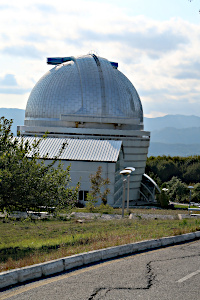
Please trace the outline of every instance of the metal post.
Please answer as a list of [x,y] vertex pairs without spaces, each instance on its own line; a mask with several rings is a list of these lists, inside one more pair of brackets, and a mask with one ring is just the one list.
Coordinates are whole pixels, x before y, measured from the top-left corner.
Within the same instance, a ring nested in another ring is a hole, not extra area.
[[125,187],[126,183],[126,179],[123,179],[123,195],[122,208],[122,219],[124,217],[124,213],[125,201],[125,191],[126,185]]
[[131,167],[129,169],[128,167],[124,169],[125,170],[120,171],[120,173],[123,177],[123,194],[122,207],[122,217],[124,217],[125,200],[125,190],[126,186],[125,188],[126,179],[124,177],[127,176],[128,178],[128,183],[127,198],[127,211],[129,211],[129,182],[130,178],[129,180],[130,175],[132,172],[133,171],[136,169]]
[[191,190],[195,187],[191,186],[188,186],[189,190],[190,190],[190,194],[189,207],[190,209],[191,201]]
[[128,181],[127,192],[127,213],[129,213],[129,191],[130,179],[130,175],[126,176],[128,177]]

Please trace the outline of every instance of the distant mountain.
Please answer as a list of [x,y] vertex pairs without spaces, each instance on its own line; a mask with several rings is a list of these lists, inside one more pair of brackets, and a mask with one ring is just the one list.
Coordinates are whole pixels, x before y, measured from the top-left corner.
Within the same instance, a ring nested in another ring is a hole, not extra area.
[[144,118],[144,129],[151,132],[150,147],[149,146],[148,156],[168,155],[175,156],[179,156],[200,155],[200,117],[195,116],[173,115],[167,115],[163,117],[153,118]]
[[148,157],[151,156],[162,156],[164,155],[169,156],[167,155],[174,156],[181,156],[185,157],[193,155],[200,155],[200,144],[193,144],[189,145],[183,144],[174,144],[160,143],[150,142],[150,146],[148,152]]
[[173,127],[179,129],[195,127],[200,127],[200,117],[192,115],[190,116],[180,115],[176,114],[178,115],[167,115],[162,117],[152,118],[148,118],[144,117],[144,129],[148,131],[159,130],[160,130],[167,127]]
[[200,144],[200,127],[193,127],[181,129],[179,129],[171,127],[167,127],[160,130],[152,130],[151,133],[151,142],[157,142],[169,144],[188,144],[186,145],[193,144]]
[[0,117],[4,116],[6,118],[10,120],[11,119],[13,119],[12,132],[13,132],[15,136],[17,132],[17,125],[23,125],[24,123],[25,114],[25,110],[21,109],[13,108],[0,108]]
[[[148,156],[168,155],[175,156],[179,156],[200,155],[200,117],[195,116],[173,115],[167,115],[163,117],[153,118],[144,118],[144,129],[151,132],[151,136],[150,145],[148,153]],[[23,125],[25,116],[25,110],[21,109],[11,108],[0,108],[0,116],[4,116],[8,119],[13,119],[12,131],[16,136],[17,130],[17,125]]]

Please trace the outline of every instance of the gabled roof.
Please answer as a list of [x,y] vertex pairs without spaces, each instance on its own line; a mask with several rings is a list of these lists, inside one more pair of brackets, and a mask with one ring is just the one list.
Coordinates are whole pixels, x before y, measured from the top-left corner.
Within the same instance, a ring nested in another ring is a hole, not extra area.
[[[47,159],[53,159],[59,152],[63,144],[63,143],[67,142],[67,144],[59,159],[64,160],[92,161],[111,162],[117,162],[118,158],[122,144],[122,141],[112,140],[83,139],[75,139],[53,138],[46,138],[41,140],[39,147],[40,156],[41,158],[48,153]],[[24,143],[28,140],[32,145],[36,139],[37,142],[40,138],[32,137],[23,137]],[[20,141],[21,137],[18,138]]]

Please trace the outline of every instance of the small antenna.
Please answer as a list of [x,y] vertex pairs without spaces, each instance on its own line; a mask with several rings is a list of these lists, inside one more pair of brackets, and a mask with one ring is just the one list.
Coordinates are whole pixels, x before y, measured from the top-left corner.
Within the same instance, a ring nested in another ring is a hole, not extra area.
[[99,55],[97,51],[95,50],[90,50],[88,54],[88,55],[92,55],[95,54],[98,58]]

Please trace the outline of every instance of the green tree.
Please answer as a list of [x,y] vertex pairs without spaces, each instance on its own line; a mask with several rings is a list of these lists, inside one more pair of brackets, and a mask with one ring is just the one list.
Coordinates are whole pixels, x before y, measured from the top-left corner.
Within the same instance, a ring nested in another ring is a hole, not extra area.
[[192,190],[191,194],[192,202],[194,202],[199,203],[200,201],[200,183],[196,183],[194,186],[194,188]]
[[183,178],[185,182],[189,183],[191,182],[196,183],[200,182],[200,162],[196,162],[196,163],[189,165],[185,171],[183,175]]
[[71,180],[69,172],[70,170],[70,166],[64,171],[62,165],[59,161],[57,167],[54,166],[67,143],[64,143],[58,154],[51,162],[47,160],[45,155],[41,160],[39,153],[39,145],[42,139],[35,139],[34,143],[32,144],[22,138],[14,138],[11,131],[12,121],[2,117],[0,120],[0,211],[5,211],[9,212],[16,211],[25,211],[34,210],[38,211],[46,209],[49,210],[54,206],[57,210],[66,207],[70,207],[74,205],[77,200],[77,196],[79,185],[73,188],[68,186]]
[[110,181],[107,177],[106,179],[102,178],[102,168],[103,167],[99,166],[96,173],[90,175],[91,189],[88,194],[87,196],[87,200],[94,203],[95,204],[98,200],[99,197],[104,205],[108,204],[107,203],[107,196],[110,192],[110,189],[105,187],[110,184]]
[[169,197],[167,193],[165,193],[167,192],[162,190],[160,194],[157,194],[156,198],[159,205],[163,208],[167,208],[169,204]]
[[188,184],[192,183],[196,183],[200,182],[200,156],[178,157],[162,156],[154,157],[152,156],[147,159],[146,169],[145,172],[150,176],[156,180],[160,180],[162,184],[163,183],[171,180],[173,176],[175,176],[179,178],[184,182]]
[[188,202],[189,200],[188,195],[189,197],[189,190],[186,184],[184,183],[178,178],[174,176],[168,183],[167,181],[168,192],[167,192],[171,201],[181,202],[180,203]]
[[157,157],[151,157],[147,159],[146,170],[145,172],[150,176],[154,175],[152,176],[163,183],[170,180],[173,176],[180,176],[180,168],[178,165],[177,160],[169,156],[159,156]]
[[166,161],[168,160],[162,160],[164,161],[160,161],[157,166],[157,174],[160,179],[161,177],[162,182],[164,182],[169,181],[174,175],[175,177],[177,173],[177,169],[175,164],[172,160]]

